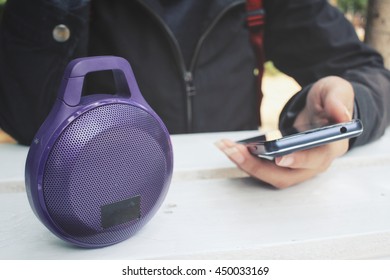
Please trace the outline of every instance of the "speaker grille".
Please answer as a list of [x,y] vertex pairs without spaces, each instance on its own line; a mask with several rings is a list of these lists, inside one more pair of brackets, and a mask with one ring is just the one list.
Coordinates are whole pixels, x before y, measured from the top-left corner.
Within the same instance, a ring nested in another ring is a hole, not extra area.
[[[167,191],[172,170],[172,160],[168,136],[162,128],[158,120],[144,110],[132,105],[116,103],[97,107],[81,115],[67,126],[53,146],[49,155],[43,176],[43,192],[45,201],[49,214],[59,230],[69,237],[83,244],[100,245],[116,243],[125,239],[132,235],[150,219],[161,203]],[[108,228],[102,228],[101,207],[133,198],[140,197],[140,217]]]

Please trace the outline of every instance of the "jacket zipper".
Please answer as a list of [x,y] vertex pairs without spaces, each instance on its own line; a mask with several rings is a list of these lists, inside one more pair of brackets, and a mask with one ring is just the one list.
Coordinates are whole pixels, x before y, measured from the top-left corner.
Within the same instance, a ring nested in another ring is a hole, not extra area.
[[173,33],[168,26],[159,15],[150,8],[142,1],[138,1],[162,26],[169,38],[174,49],[174,55],[179,67],[182,74],[186,93],[186,117],[187,133],[193,132],[193,99],[196,94],[196,88],[194,84],[194,72],[199,53],[204,41],[218,22],[223,16],[228,11],[234,7],[244,3],[242,0],[240,1],[233,2],[224,8],[214,19],[208,27],[203,33],[197,43],[190,64],[189,69],[187,70],[180,46],[176,38]]

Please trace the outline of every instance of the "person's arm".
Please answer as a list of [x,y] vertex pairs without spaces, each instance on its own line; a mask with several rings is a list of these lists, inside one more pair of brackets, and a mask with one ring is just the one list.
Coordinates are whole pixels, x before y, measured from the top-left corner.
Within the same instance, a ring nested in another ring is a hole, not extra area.
[[[326,0],[305,0],[297,1],[275,0],[266,2],[266,21],[265,46],[267,58],[273,61],[277,67],[297,80],[304,89],[290,100],[281,114],[280,126],[314,122],[341,122],[348,121],[356,114],[364,123],[364,132],[353,145],[362,145],[380,137],[390,122],[390,73],[383,68],[382,56],[359,41],[353,28],[338,10],[330,6]],[[307,180],[326,170],[336,158],[346,153],[351,143],[347,140],[336,141],[329,144],[276,158],[274,162],[252,156],[246,147],[228,140],[223,140],[216,144],[238,167],[252,176],[279,188],[285,188]]]
[[349,82],[353,88],[355,99],[355,109],[353,113],[362,120],[364,127],[364,133],[354,141],[354,146],[362,145],[379,138],[384,132],[390,121],[390,72],[384,68],[382,58],[378,53],[361,42],[358,38],[353,27],[338,9],[331,6],[326,0],[308,1],[278,1],[269,6],[267,13],[266,48],[267,58],[273,61],[277,67],[297,80],[304,89],[291,99],[281,114],[280,121],[280,126],[289,126],[294,122],[294,118],[303,108],[306,103],[306,97],[313,83],[327,76],[338,76]]
[[88,0],[8,0],[5,7],[0,28],[0,127],[14,138],[21,144],[29,145],[35,133],[49,112],[55,99],[63,72],[68,62],[73,58],[86,55],[87,49],[89,10]]

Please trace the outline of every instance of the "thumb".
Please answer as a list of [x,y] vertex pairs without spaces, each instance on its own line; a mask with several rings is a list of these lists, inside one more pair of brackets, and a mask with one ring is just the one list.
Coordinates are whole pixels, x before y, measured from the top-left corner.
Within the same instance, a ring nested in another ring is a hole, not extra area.
[[334,123],[349,122],[352,118],[352,109],[348,108],[353,106],[348,106],[342,102],[343,101],[338,98],[333,96],[333,97],[329,96],[325,106],[325,110],[329,120]]

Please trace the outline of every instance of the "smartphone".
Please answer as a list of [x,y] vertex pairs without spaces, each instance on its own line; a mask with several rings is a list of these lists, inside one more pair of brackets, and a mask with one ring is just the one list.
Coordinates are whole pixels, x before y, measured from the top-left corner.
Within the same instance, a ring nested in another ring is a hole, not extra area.
[[260,157],[271,159],[285,155],[296,151],[303,150],[319,146],[324,144],[343,139],[357,137],[363,132],[363,126],[360,120],[356,119],[349,122],[339,123],[320,127],[316,126],[294,127],[284,131],[272,131],[259,136],[238,141],[238,143],[246,145],[251,153]]

